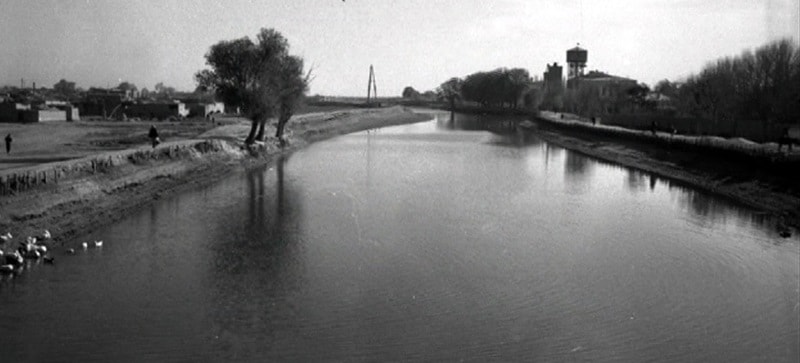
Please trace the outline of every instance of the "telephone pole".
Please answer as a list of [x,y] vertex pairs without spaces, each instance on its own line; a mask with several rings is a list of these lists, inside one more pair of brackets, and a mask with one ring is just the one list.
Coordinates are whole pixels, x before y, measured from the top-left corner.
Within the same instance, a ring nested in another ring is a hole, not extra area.
[[369,76],[367,91],[367,104],[369,104],[370,102],[371,93],[373,99],[377,99],[377,91],[375,79],[374,70],[372,65],[370,65]]

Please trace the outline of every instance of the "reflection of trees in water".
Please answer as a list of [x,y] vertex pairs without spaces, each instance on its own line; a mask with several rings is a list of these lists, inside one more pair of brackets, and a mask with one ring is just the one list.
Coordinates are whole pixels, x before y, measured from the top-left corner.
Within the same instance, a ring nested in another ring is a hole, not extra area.
[[626,185],[629,191],[634,192],[640,191],[645,189],[648,181],[646,179],[647,175],[645,173],[632,169],[627,169],[627,174]]
[[570,152],[568,151],[565,156],[565,173],[568,177],[575,178],[583,178],[589,175],[591,171],[593,161],[587,157],[574,152]]
[[450,112],[446,117],[438,113],[435,117],[437,128],[442,129],[448,130],[452,130],[456,129],[455,118],[456,117],[454,112]]
[[668,180],[664,180],[668,187],[669,191],[678,201],[681,206],[695,216],[701,225],[714,224],[723,224],[727,222],[729,218],[733,218],[737,225],[741,227],[746,227],[750,224],[769,231],[770,233],[774,232],[774,218],[764,213],[758,213],[747,207],[741,206],[705,192],[680,185],[675,182]]
[[295,290],[303,270],[302,259],[297,256],[299,250],[296,225],[300,214],[298,192],[294,189],[295,185],[285,180],[284,169],[287,158],[280,157],[269,170],[260,170],[247,176],[247,207],[240,225],[223,226],[217,229],[222,235],[217,238],[218,242],[213,248],[210,292],[213,308],[210,313],[213,324],[213,333],[220,337],[216,342],[233,355],[243,354],[242,349],[270,349],[270,332],[276,327],[270,308],[287,296],[287,291]]
[[[293,184],[285,182],[284,169],[288,157],[280,157],[276,160],[273,168],[256,172],[249,175],[247,180],[248,204],[246,223],[242,227],[243,240],[231,239],[229,235],[222,239],[230,244],[219,249],[223,253],[237,253],[243,250],[252,249],[275,256],[280,256],[293,237],[295,217],[298,213],[297,193],[293,188]],[[243,258],[250,258],[253,256],[243,255],[236,255]]]
[[487,131],[500,136],[492,141],[494,144],[519,146],[536,145],[543,142],[539,137],[532,133],[519,128],[519,123],[525,119],[517,116],[480,115],[455,113],[451,112],[446,116],[442,115],[436,117],[436,121],[438,129],[453,130],[476,131]]
[[548,170],[550,163],[556,162],[564,151],[564,149],[556,146],[552,146],[548,143],[543,143],[544,148],[544,152],[545,170]]
[[684,209],[690,212],[701,225],[724,223],[727,221],[728,214],[732,212],[716,201],[716,199],[695,190],[681,187],[670,183],[670,192],[677,196],[679,202]]
[[473,131],[490,131],[496,133],[510,134],[516,132],[517,126],[523,119],[518,116],[477,115],[473,114],[450,113],[447,117],[436,117],[437,126],[442,129]]

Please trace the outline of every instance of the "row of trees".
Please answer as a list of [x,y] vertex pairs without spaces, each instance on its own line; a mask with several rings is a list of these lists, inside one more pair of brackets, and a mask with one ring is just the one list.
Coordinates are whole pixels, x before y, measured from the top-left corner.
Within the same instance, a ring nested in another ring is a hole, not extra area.
[[452,78],[440,85],[437,89],[437,93],[441,99],[447,100],[453,109],[457,100],[476,102],[483,106],[517,108],[523,105],[527,107],[537,107],[540,97],[539,92],[533,85],[533,81],[527,70],[520,68],[499,68],[491,71],[477,72],[469,75],[462,79],[458,78]]
[[277,116],[276,137],[282,139],[284,128],[307,91],[311,76],[311,71],[304,73],[303,58],[289,54],[289,42],[275,29],[261,29],[254,42],[248,37],[220,42],[212,46],[206,56],[206,63],[211,68],[197,72],[195,77],[199,85],[197,90],[215,93],[226,105],[238,107],[243,114],[253,122],[246,143],[251,144],[257,140],[263,142],[266,120]]
[[673,97],[677,102],[678,109],[681,113],[710,120],[716,125],[723,123],[732,125],[734,131],[740,120],[754,120],[760,122],[765,132],[771,125],[794,123],[800,122],[800,46],[788,39],[782,39],[757,48],[755,52],[745,51],[738,56],[722,58],[708,65],[698,74],[690,76],[680,87],[667,81],[663,81],[656,85],[655,89]]
[[[146,88],[139,89],[135,84],[127,81],[123,81],[118,85],[115,88],[126,91],[130,91],[134,93],[138,93],[140,97],[147,98],[151,97],[156,99],[163,98],[167,99],[173,97],[176,93],[176,89],[173,87],[166,86],[161,82],[157,83],[154,88],[154,91],[151,91]],[[77,87],[75,82],[70,82],[65,79],[61,79],[60,81],[53,85],[52,91],[54,96],[60,99],[66,100],[70,100],[81,97],[85,93],[84,89]]]
[[422,93],[410,86],[408,86],[403,89],[401,96],[406,99],[434,99],[438,95],[433,91],[426,91]]

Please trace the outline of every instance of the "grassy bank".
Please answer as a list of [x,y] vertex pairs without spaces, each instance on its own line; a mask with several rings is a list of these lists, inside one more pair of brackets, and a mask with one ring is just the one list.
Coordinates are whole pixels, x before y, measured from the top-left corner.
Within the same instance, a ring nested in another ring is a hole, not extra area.
[[[291,152],[311,142],[351,132],[373,128],[428,120],[428,116],[414,113],[402,107],[393,108],[345,110],[298,115],[289,126],[287,144],[282,148],[274,137],[248,148],[242,142],[251,125],[245,120],[230,121],[220,126],[206,130],[195,138],[165,142],[154,149],[148,146],[95,153],[84,157],[17,168],[0,170],[0,182],[9,193],[0,197],[0,233],[11,232],[16,237],[15,241],[24,240],[25,236],[39,234],[45,228],[51,231],[58,246],[75,247],[73,239],[124,217],[166,195],[172,194],[210,184],[237,169],[263,165],[279,154]],[[16,245],[7,244],[0,247],[7,250]],[[13,188],[8,180],[15,179]],[[268,134],[274,133],[274,129],[270,128]]]

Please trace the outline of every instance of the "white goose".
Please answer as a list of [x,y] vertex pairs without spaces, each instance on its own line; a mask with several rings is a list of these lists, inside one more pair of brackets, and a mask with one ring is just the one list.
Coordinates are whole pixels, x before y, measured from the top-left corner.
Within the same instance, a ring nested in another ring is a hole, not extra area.
[[0,243],[2,243],[9,242],[13,237],[11,233],[9,232],[4,233],[6,234],[0,235]]
[[94,242],[94,246],[97,247],[102,247],[103,243],[103,241],[101,240],[95,240]]

